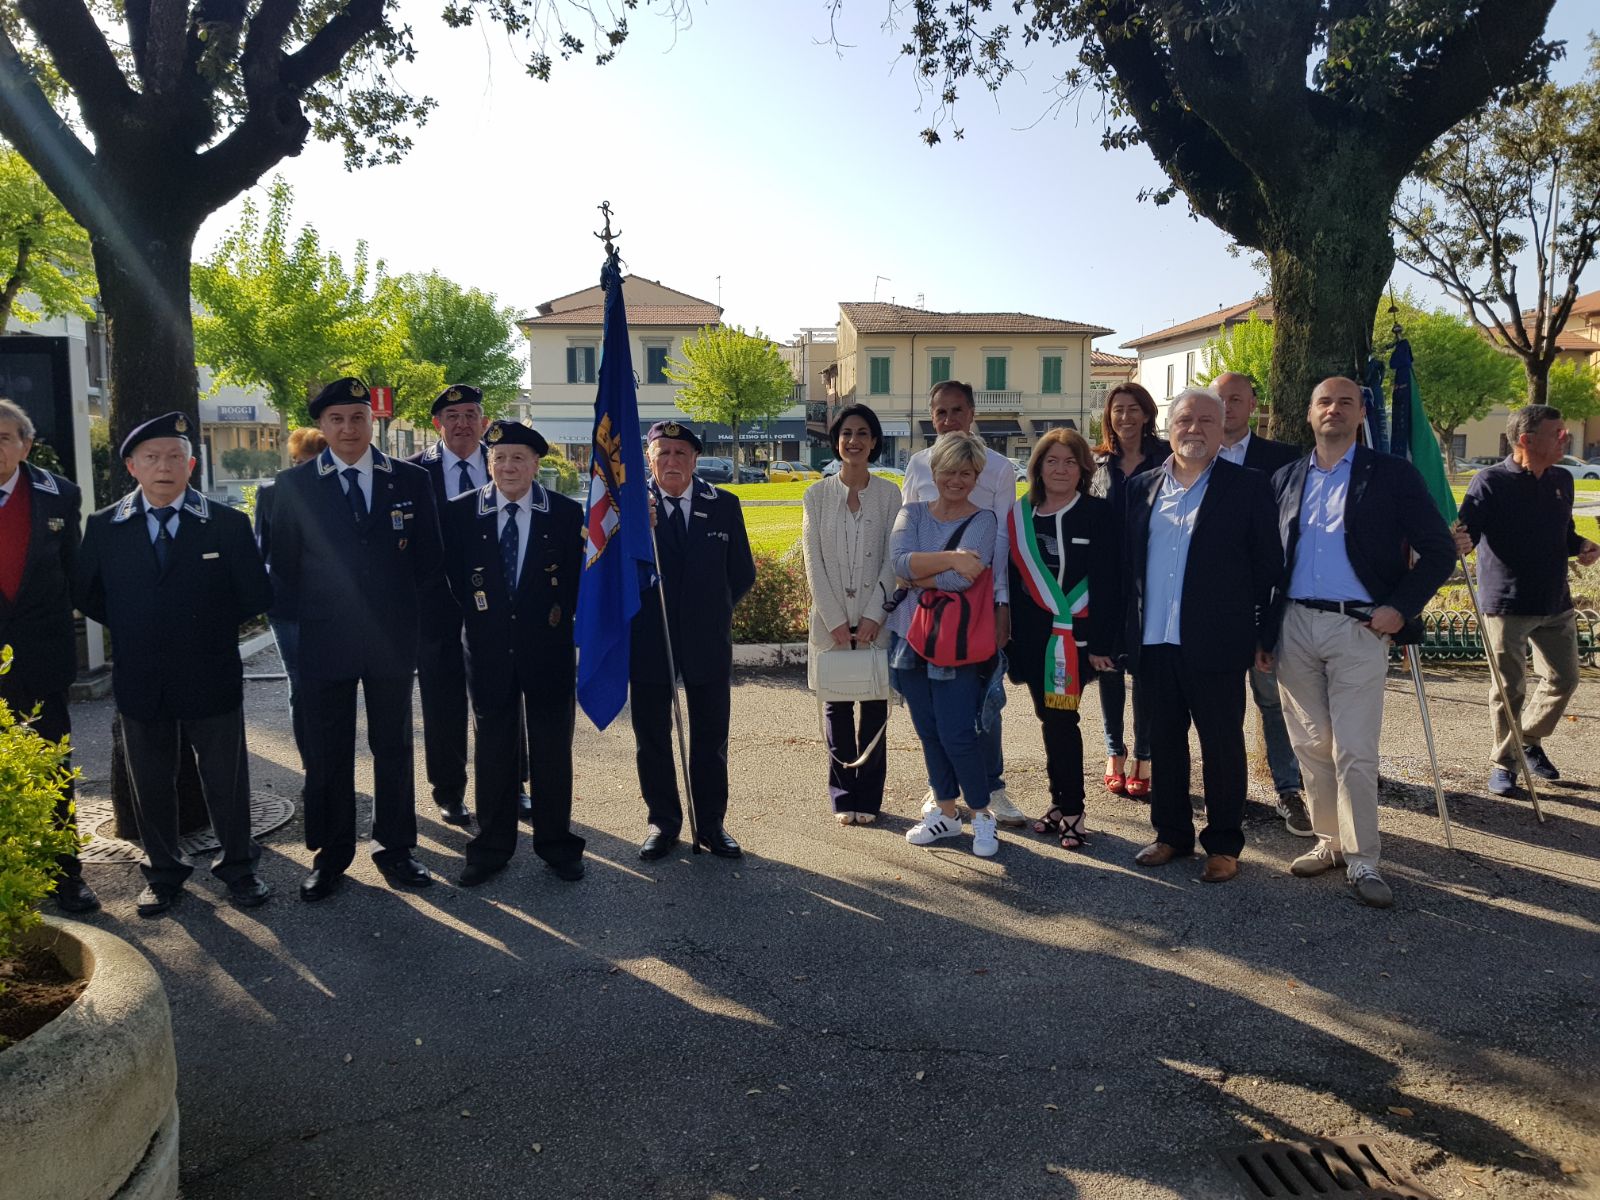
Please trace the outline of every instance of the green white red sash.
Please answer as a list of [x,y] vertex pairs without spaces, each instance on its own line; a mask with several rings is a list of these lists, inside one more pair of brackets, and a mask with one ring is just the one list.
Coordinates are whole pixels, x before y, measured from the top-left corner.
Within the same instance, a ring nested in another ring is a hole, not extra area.
[[1024,496],[1015,503],[1009,516],[1010,553],[1030,597],[1040,608],[1051,614],[1051,632],[1045,644],[1044,699],[1046,707],[1073,710],[1078,708],[1082,687],[1079,652],[1073,629],[1074,619],[1088,616],[1088,581],[1086,575],[1067,592],[1045,563],[1034,526],[1032,507]]

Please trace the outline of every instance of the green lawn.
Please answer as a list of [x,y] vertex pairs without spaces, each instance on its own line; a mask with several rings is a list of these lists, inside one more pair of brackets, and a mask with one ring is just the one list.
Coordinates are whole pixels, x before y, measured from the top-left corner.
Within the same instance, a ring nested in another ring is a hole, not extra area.
[[[754,549],[780,553],[797,543],[801,530],[802,510],[798,503],[778,506],[745,506],[743,512],[747,532]],[[764,485],[776,488],[800,487],[800,484]],[[762,485],[744,485],[748,487],[757,487]]]

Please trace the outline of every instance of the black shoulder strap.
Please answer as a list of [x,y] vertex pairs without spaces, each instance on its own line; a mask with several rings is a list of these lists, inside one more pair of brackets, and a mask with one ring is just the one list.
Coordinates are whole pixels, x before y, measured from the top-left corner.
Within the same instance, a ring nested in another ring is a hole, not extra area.
[[962,539],[967,529],[976,518],[983,510],[975,513],[959,526],[946,544],[945,551],[951,551],[959,548]]

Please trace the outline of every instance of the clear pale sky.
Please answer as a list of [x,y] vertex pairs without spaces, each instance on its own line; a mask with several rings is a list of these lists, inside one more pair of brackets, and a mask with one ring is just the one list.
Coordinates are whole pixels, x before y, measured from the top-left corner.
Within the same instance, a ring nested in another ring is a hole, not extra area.
[[[822,0],[692,0],[693,27],[675,36],[667,20],[635,12],[630,37],[610,66],[559,59],[549,85],[525,76],[513,44],[499,28],[449,30],[437,19],[442,0],[405,0],[403,17],[415,27],[420,55],[397,78],[440,103],[402,165],[346,173],[336,149],[316,143],[280,169],[296,190],[296,222],[316,225],[327,248],[349,253],[359,238],[396,273],[435,269],[520,311],[598,281],[598,203],[611,201],[627,269],[710,301],[721,299],[727,321],[783,339],[804,326],[833,326],[839,301],[878,299],[950,311],[1022,311],[1113,327],[1101,348],[1247,298],[1264,284],[1211,224],[1191,219],[1182,200],[1161,208],[1135,200],[1140,189],[1165,183],[1146,150],[1103,152],[1093,101],[1051,113],[1049,89],[1065,53],[1035,46],[1017,51],[1025,76],[1011,79],[996,99],[969,80],[956,115],[967,136],[929,149],[916,136],[927,122],[906,61],[895,55],[906,34],[882,29],[885,0],[847,0],[838,27],[842,55],[826,44],[829,23]],[[1570,43],[1557,78],[1576,78],[1586,60],[1586,34],[1600,22],[1591,0],[1558,0],[1547,33]],[[208,222],[195,247],[203,258],[237,215],[237,203]],[[1394,279],[1433,296],[1412,272],[1400,267]]]

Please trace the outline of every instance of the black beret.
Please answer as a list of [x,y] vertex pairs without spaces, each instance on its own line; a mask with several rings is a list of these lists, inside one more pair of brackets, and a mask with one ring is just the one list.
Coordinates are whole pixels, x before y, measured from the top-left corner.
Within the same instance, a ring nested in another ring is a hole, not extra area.
[[490,423],[485,439],[491,450],[498,445],[524,445],[532,448],[536,455],[542,457],[548,452],[549,447],[546,439],[533,428],[523,423],[504,420],[497,420]]
[[170,412],[141,424],[128,433],[121,446],[120,455],[125,460],[141,442],[158,438],[184,438],[192,442],[193,423],[184,412]]
[[351,404],[366,404],[370,406],[370,395],[367,387],[360,379],[353,377],[345,377],[327,384],[310,402],[308,406],[310,417],[314,420],[318,419],[323,410],[331,406]]
[[472,385],[456,384],[447,388],[436,397],[431,406],[431,415],[437,417],[442,409],[455,404],[472,403],[482,407],[483,399],[480,389]]
[[697,454],[703,452],[703,445],[700,439],[690,427],[675,420],[658,421],[650,427],[647,434],[647,441],[653,442],[663,438],[667,438],[685,441],[691,445]]

